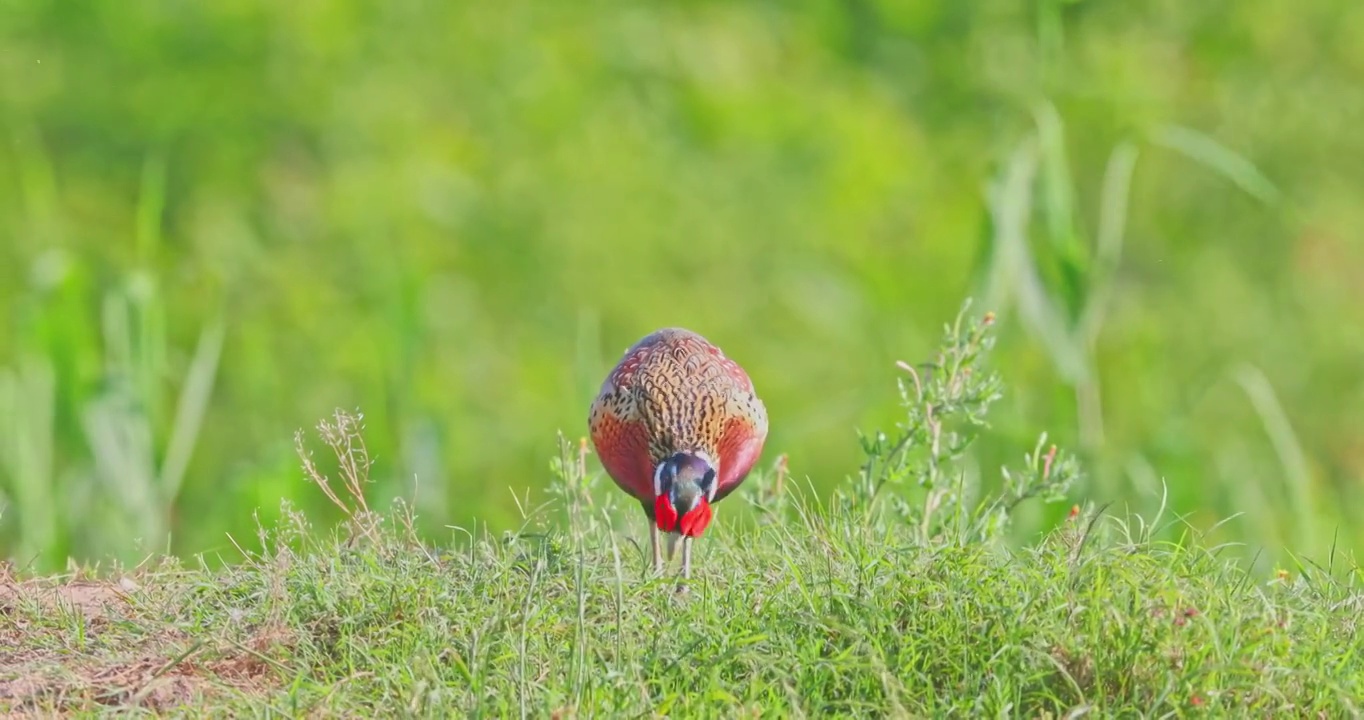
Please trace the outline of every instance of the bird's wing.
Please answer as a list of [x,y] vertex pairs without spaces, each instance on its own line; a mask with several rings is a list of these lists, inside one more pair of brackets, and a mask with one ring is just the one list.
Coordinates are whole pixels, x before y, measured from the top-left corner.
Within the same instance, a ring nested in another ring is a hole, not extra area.
[[635,394],[630,388],[616,386],[609,377],[591,406],[589,417],[589,428],[592,442],[603,466],[619,487],[642,501],[653,499],[653,463],[650,458],[648,429],[639,412]]
[[752,389],[752,384],[745,379],[747,390],[736,384],[726,403],[725,421],[717,443],[720,465],[714,502],[718,502],[738,487],[750,472],[761,454],[768,432],[768,419],[765,405]]
[[650,445],[654,438],[648,407],[648,367],[658,355],[655,351],[669,339],[669,335],[662,331],[650,334],[631,347],[607,376],[591,406],[589,414],[590,435],[602,464],[617,485],[647,504],[653,497],[653,472],[655,461]]

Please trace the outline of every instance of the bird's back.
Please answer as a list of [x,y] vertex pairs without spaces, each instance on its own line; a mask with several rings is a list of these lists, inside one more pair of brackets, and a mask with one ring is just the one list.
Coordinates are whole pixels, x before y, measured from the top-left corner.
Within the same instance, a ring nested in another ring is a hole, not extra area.
[[746,372],[703,337],[683,328],[667,328],[653,332],[631,347],[608,376],[590,410],[589,423],[592,439],[605,468],[620,486],[644,501],[652,497],[652,471],[657,462],[678,451],[702,451],[719,462],[719,500],[746,476],[760,452],[767,433],[767,412]]

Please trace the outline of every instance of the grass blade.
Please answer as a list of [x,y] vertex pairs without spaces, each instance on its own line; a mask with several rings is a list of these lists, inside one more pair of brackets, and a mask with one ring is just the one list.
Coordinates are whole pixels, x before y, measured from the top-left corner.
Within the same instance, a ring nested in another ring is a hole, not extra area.
[[177,496],[207,411],[216,378],[216,372],[224,341],[225,325],[220,317],[208,325],[202,332],[179,398],[159,479],[162,502],[171,504]]
[[1301,551],[1307,552],[1312,543],[1312,535],[1309,531],[1314,522],[1311,504],[1311,475],[1302,446],[1269,380],[1259,368],[1245,363],[1233,370],[1233,378],[1246,394],[1260,419],[1281,465],[1287,497],[1294,519],[1296,542]]
[[1274,183],[1246,158],[1206,134],[1193,129],[1177,125],[1164,125],[1156,130],[1152,139],[1156,144],[1179,152],[1225,177],[1249,194],[1267,204],[1276,204],[1282,196]]

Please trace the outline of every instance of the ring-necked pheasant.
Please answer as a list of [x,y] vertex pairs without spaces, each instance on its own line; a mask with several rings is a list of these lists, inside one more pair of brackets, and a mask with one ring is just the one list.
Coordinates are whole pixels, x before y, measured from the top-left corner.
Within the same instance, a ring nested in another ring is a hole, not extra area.
[[663,569],[659,532],[667,533],[668,556],[671,560],[679,538],[682,543],[682,577],[691,577],[691,542],[705,531],[713,516],[713,505],[735,490],[749,473],[761,453],[769,427],[766,410],[746,372],[703,337],[683,328],[666,328],[651,333],[632,346],[607,377],[589,411],[590,438],[603,465],[616,484],[639,501],[651,524],[650,537],[655,573]]

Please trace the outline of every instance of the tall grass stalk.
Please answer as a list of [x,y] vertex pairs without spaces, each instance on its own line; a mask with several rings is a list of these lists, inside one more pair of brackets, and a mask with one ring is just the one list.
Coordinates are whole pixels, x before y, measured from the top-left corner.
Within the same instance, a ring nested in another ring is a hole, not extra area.
[[[1124,470],[1147,465],[1141,457],[1122,457],[1106,440],[1102,385],[1097,354],[1121,273],[1133,179],[1141,149],[1135,140],[1122,140],[1110,152],[1100,188],[1096,231],[1091,245],[1075,216],[1076,179],[1072,177],[1066,157],[1064,124],[1054,105],[1044,101],[1034,108],[1035,130],[1017,143],[986,192],[991,232],[981,295],[1006,318],[1015,308],[1026,332],[1049,358],[1056,376],[1073,391],[1079,449],[1094,469],[1095,493],[1113,498],[1138,487],[1137,479]],[[1273,204],[1281,198],[1275,186],[1250,161],[1205,134],[1186,128],[1165,124],[1144,137],[1145,144],[1172,149],[1220,174],[1260,201]],[[1284,441],[1283,423],[1269,421],[1264,398],[1274,394],[1265,377],[1250,382],[1243,372],[1237,379],[1250,393],[1285,465],[1290,507],[1300,534],[1312,511],[1304,499],[1312,482],[1305,467],[1294,460],[1297,443]]]
[[[156,272],[165,190],[165,162],[153,158],[145,165],[134,240],[137,263],[114,287],[95,295],[85,283],[85,262],[64,252],[51,219],[58,206],[57,189],[41,148],[33,137],[22,137],[23,183],[32,230],[50,246],[34,263],[25,331],[19,339],[21,352],[17,366],[0,370],[0,491],[12,499],[13,511],[0,518],[0,532],[14,538],[18,558],[46,568],[61,567],[68,554],[81,555],[94,551],[125,559],[169,547],[174,510],[207,415],[226,336],[226,323],[221,316],[205,322],[181,378],[172,377],[171,358],[175,351],[167,325],[167,307]],[[76,460],[57,465],[57,447],[80,449]],[[167,393],[178,379],[178,393]]]
[[0,523],[8,516],[11,523],[17,524],[16,557],[25,565],[32,563],[40,567],[50,567],[62,562],[62,529],[65,525],[64,509],[58,501],[60,491],[54,470],[55,378],[51,365],[42,356],[26,355],[16,368],[0,368],[0,492]]
[[1301,443],[1271,383],[1261,370],[1251,364],[1242,364],[1232,370],[1232,377],[1250,401],[1279,460],[1282,480],[1276,488],[1266,488],[1277,495],[1282,490],[1283,497],[1275,499],[1284,502],[1290,510],[1288,514],[1293,530],[1289,537],[1299,552],[1316,553],[1324,548],[1324,538],[1319,531],[1323,517],[1341,522],[1340,514],[1317,507],[1313,499],[1313,481]]

